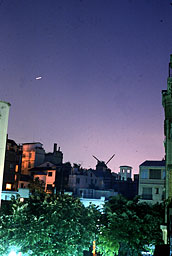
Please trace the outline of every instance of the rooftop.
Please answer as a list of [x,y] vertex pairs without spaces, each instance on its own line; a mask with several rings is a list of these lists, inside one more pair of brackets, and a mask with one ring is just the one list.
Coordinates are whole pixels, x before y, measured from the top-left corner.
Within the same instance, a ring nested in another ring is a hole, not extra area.
[[163,160],[159,161],[155,160],[147,160],[143,162],[140,166],[155,166],[153,167],[164,166],[165,168],[166,162],[167,161]]

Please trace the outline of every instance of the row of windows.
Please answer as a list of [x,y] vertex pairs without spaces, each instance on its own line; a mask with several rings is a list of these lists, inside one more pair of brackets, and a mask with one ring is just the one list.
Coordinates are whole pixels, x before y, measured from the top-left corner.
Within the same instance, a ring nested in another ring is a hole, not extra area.
[[[76,178],[76,184],[80,184],[80,178]],[[94,181],[96,185],[97,182],[97,179],[95,179],[95,182],[92,178],[91,180],[91,184],[93,184]],[[85,180],[86,182],[87,184],[87,179]]]
[[[165,179],[165,170],[157,169],[142,169],[140,175],[141,179]],[[162,172],[162,178],[161,175],[161,170]]]

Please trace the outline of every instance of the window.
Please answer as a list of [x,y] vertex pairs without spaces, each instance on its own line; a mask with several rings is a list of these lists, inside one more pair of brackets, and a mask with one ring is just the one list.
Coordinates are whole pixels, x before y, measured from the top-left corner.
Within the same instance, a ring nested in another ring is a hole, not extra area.
[[159,194],[159,188],[155,188],[155,194]]
[[149,178],[152,179],[161,179],[161,170],[159,169],[150,169]]
[[14,164],[10,163],[10,169],[12,170],[14,168]]
[[148,173],[148,169],[142,169],[141,172],[141,179],[148,179],[149,177]]
[[52,176],[52,172],[48,172],[48,176]]
[[32,163],[28,162],[28,168],[31,168],[31,164]]
[[47,191],[52,191],[52,184],[47,184]]
[[150,187],[143,187],[142,194],[142,199],[148,200],[152,200],[152,188]]
[[18,172],[18,165],[16,165],[15,170],[15,172]]
[[80,182],[80,178],[76,178],[76,184],[79,184]]
[[6,183],[6,190],[11,190],[12,186],[12,184]]
[[165,179],[166,177],[166,172],[167,171],[163,170],[162,175],[162,179]]

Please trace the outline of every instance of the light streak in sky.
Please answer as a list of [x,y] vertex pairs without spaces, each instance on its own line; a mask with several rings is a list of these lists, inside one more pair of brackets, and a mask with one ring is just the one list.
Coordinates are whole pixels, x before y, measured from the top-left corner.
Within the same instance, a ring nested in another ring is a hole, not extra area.
[[38,80],[43,79],[41,78],[43,77],[39,76],[34,79]]

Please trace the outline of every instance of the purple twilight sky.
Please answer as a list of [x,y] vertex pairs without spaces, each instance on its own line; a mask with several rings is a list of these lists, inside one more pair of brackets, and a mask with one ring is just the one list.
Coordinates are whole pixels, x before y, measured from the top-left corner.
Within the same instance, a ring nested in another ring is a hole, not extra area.
[[[52,151],[54,142],[57,142],[64,154],[64,162],[79,163],[86,168],[95,167],[96,161],[91,155],[97,156],[101,160],[107,161],[115,152],[116,155],[108,166],[114,171],[118,171],[119,165],[132,165],[135,174],[139,169],[139,164],[148,159],[153,160],[160,160],[164,157],[163,138],[163,123],[164,115],[161,100],[161,90],[167,87],[168,64],[172,50],[172,1],[163,0],[14,0],[0,0],[0,81],[0,100],[11,102],[8,131],[9,137],[18,143],[38,141],[42,142],[46,151]],[[36,80],[40,75],[42,79]]]

